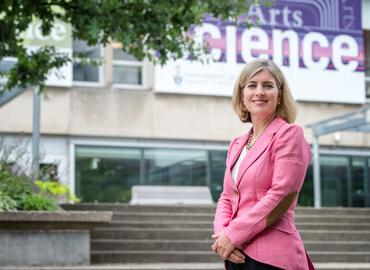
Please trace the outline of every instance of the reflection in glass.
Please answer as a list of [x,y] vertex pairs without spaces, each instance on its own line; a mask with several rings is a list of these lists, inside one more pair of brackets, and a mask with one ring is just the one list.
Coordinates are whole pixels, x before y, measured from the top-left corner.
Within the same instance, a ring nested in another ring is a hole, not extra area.
[[85,61],[80,61],[77,56],[73,64],[73,81],[90,82],[99,82],[99,65],[86,63],[90,60],[99,60],[101,56],[101,50],[100,45],[90,46],[84,41],[78,40],[73,40],[73,52],[78,54],[81,53],[86,57]]
[[175,185],[198,186],[202,186],[206,185],[206,174],[207,160],[206,151],[202,150],[194,150],[162,149],[147,149],[144,154],[145,164],[145,183],[149,185]]
[[210,188],[212,196],[214,201],[217,201],[222,191],[223,187],[223,180],[226,167],[226,162],[225,164],[227,152],[225,151],[209,151],[210,169]]
[[75,174],[76,184],[76,193],[78,197],[82,198],[82,201],[89,202],[97,201],[100,202],[128,202],[131,197],[131,186],[140,184],[140,162],[141,154],[140,149],[100,147],[76,146],[76,170]]
[[142,67],[140,66],[132,66],[114,65],[113,68],[113,81],[114,83],[123,84],[128,84],[141,85],[142,83]]
[[120,48],[114,48],[113,51],[113,59],[116,60],[133,61],[138,61],[134,56],[129,54],[125,52]]
[[348,206],[348,167],[349,162],[348,157],[342,156],[320,156],[321,183],[322,206]]

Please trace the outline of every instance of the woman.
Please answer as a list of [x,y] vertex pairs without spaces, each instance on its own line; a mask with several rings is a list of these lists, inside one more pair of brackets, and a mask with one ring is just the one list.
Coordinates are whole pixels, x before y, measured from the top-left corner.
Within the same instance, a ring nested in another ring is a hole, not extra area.
[[220,196],[216,209],[212,250],[225,260],[225,266],[227,270],[240,269],[292,269],[296,270],[314,269],[305,251],[302,241],[294,223],[294,210],[310,159],[310,147],[304,137],[302,129],[293,123],[296,117],[296,111],[295,104],[283,74],[276,64],[269,60],[257,59],[246,65],[236,82],[233,95],[233,107],[242,122],[252,122],[252,127],[248,133],[232,140],[229,146],[224,181],[224,189]]

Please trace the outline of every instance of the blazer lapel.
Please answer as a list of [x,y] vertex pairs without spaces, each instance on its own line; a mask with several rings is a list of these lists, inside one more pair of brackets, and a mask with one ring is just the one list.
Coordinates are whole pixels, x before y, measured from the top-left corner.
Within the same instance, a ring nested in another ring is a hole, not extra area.
[[[251,149],[250,149],[242,163],[241,163],[236,184],[238,186],[242,177],[245,172],[258,158],[265,150],[269,144],[273,136],[282,125],[287,122],[282,119],[279,117],[275,119],[274,119],[265,130],[258,140],[255,143]],[[240,156],[238,155],[237,155],[238,158]],[[240,150],[239,154],[240,154],[241,150]],[[243,146],[244,147],[245,143]]]
[[[252,130],[251,128],[246,134],[238,138],[238,139],[233,146],[232,150],[232,154],[230,157],[230,162],[228,167],[229,169],[230,176],[232,177],[232,170],[241,153],[243,148],[244,148],[247,141]],[[235,184],[233,180],[232,179],[233,184]]]

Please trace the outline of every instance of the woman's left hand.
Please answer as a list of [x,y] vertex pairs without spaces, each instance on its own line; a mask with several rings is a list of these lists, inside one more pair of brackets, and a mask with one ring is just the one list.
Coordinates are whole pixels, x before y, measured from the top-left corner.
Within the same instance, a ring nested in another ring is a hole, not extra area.
[[219,255],[222,259],[226,260],[229,259],[230,256],[233,251],[234,251],[235,247],[231,242],[224,232],[219,232],[219,233],[212,235],[212,237],[215,241],[213,245],[212,246],[212,250]]

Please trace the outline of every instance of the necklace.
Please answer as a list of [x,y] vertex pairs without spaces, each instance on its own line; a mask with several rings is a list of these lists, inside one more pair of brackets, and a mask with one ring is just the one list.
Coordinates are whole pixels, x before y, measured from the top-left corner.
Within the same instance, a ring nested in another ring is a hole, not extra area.
[[259,134],[253,143],[252,145],[252,138],[254,134],[253,130],[252,130],[247,142],[245,147],[247,147],[245,148],[249,151],[253,146],[262,134],[264,130]]
[[264,131],[269,124],[269,123],[273,122],[271,121],[275,118],[274,116],[271,120],[266,123],[266,125],[265,125],[260,133],[256,138],[252,144],[252,138],[254,134],[253,128],[250,135],[245,146],[245,148],[249,151],[257,141],[259,138],[264,132]]

